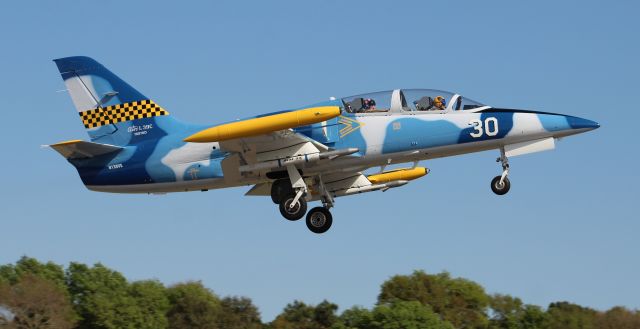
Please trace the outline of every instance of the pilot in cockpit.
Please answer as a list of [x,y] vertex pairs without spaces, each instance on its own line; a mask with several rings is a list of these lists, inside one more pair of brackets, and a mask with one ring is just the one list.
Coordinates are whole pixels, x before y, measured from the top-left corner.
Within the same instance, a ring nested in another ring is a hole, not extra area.
[[363,102],[363,109],[362,107],[363,112],[374,111],[376,110],[376,104],[375,100],[371,99],[364,99]]
[[433,110],[445,110],[446,108],[446,100],[445,98],[441,96],[438,96],[434,99],[433,104]]

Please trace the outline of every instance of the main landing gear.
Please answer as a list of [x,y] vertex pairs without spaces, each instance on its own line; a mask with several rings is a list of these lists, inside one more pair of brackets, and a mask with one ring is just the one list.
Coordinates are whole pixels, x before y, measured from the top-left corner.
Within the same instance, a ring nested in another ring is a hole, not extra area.
[[279,204],[280,212],[284,218],[291,221],[295,221],[301,219],[305,214],[307,210],[307,203],[305,198],[307,190],[306,184],[298,171],[293,166],[293,171],[288,169],[290,179],[282,179],[275,181],[272,185],[271,192],[272,202]]
[[279,208],[280,212],[284,218],[291,221],[295,221],[301,219],[307,211],[307,203],[303,196],[298,198],[293,194],[285,197],[279,204]]
[[309,230],[315,233],[320,234],[326,232],[331,227],[332,223],[332,216],[328,208],[322,207],[315,207],[309,211],[306,217],[306,224]]
[[500,148],[501,155],[495,162],[501,162],[503,170],[502,174],[493,178],[491,182],[491,188],[494,193],[498,195],[503,195],[507,193],[510,189],[510,182],[507,176],[509,172],[509,166],[508,159],[505,154],[504,147]]
[[[296,221],[302,218],[307,211],[307,202],[305,198],[308,190],[306,184],[298,171],[294,166],[287,167],[289,178],[276,180],[272,185],[271,192],[271,197],[273,202],[279,205],[279,209],[282,216],[286,219],[292,221]],[[309,230],[315,233],[320,234],[328,231],[332,224],[332,216],[329,210],[333,205],[333,199],[329,193],[325,190],[321,177],[318,177],[318,187],[323,196],[322,198],[323,206],[314,208],[309,211],[306,216],[306,224]]]

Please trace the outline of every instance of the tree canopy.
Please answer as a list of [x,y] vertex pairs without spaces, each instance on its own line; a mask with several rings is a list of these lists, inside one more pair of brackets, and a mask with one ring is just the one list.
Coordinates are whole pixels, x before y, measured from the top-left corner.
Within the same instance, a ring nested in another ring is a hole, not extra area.
[[417,301],[397,301],[392,303],[382,305],[378,305],[370,311],[366,309],[356,307],[345,311],[342,315],[339,323],[333,329],[422,329],[454,329],[452,324],[444,320],[429,307],[424,305]]
[[270,324],[270,328],[275,329],[327,329],[332,327],[336,323],[337,319],[336,313],[338,306],[325,300],[317,305],[313,306],[300,301],[296,301],[286,306],[281,314],[277,316],[275,320]]
[[490,300],[483,287],[476,283],[462,278],[452,278],[447,272],[431,275],[421,271],[416,271],[411,275],[396,275],[383,284],[378,299],[378,304],[383,305],[400,301],[416,301],[424,305],[428,306],[445,320],[453,324],[455,328],[468,329],[485,328],[488,322],[487,311]]
[[213,329],[221,328],[218,323],[218,319],[221,313],[221,307],[219,298],[211,291],[203,286],[201,282],[187,282],[174,285],[168,288],[166,292],[170,303],[170,307],[167,314],[169,324],[169,328],[190,328]]
[[338,305],[326,300],[314,305],[297,300],[287,304],[272,322],[263,323],[258,309],[249,298],[240,296],[220,297],[198,281],[183,282],[167,286],[156,280],[129,281],[122,274],[99,263],[92,266],[79,263],[70,263],[67,268],[50,262],[44,263],[30,257],[22,257],[14,264],[0,265],[0,328],[109,329],[113,328],[222,329],[634,329],[640,328],[640,311],[619,307],[601,311],[564,301],[552,303],[545,309],[539,306],[526,304],[519,298],[502,294],[488,295],[479,283],[462,278],[454,278],[447,272],[431,274],[418,270],[408,275],[396,275],[382,283],[376,305],[370,309],[354,306],[339,313]]
[[76,320],[72,307],[67,295],[53,282],[32,274],[24,273],[12,285],[6,284],[0,284],[0,304],[11,312],[11,317],[6,314],[0,315],[2,327],[11,328],[54,328],[58,329],[73,328]]

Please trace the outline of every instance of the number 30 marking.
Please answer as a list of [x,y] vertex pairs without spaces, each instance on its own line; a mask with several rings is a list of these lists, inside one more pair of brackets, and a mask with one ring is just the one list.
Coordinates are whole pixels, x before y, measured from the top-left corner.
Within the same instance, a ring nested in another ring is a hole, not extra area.
[[470,136],[476,138],[482,137],[485,134],[491,137],[497,135],[499,130],[498,125],[498,120],[494,117],[489,117],[484,120],[484,129],[483,126],[483,122],[478,119],[473,120],[468,124],[473,126],[474,131],[470,133]]

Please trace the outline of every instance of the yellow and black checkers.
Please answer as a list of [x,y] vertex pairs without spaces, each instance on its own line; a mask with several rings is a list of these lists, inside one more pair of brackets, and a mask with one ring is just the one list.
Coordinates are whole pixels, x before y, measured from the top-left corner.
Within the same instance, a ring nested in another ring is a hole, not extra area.
[[83,123],[86,128],[94,128],[110,124],[157,116],[168,115],[168,112],[150,100],[143,100],[115,105],[102,108],[97,108],[85,111],[79,112],[81,118]]

